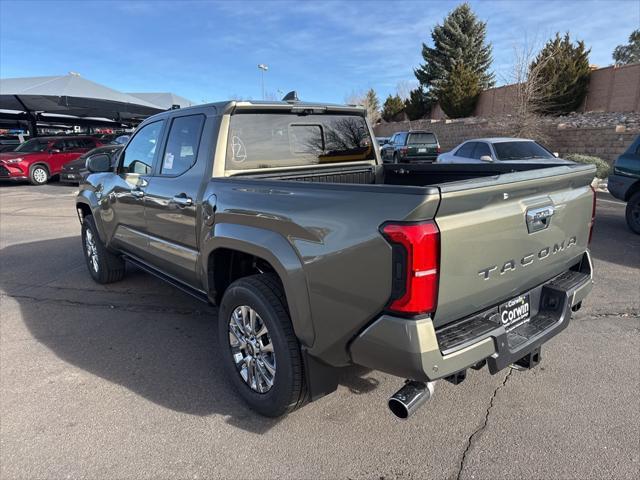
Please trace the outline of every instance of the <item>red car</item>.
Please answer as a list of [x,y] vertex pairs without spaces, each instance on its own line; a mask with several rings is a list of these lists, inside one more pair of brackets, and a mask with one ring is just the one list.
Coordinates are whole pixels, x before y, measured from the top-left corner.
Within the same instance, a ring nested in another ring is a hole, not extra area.
[[13,151],[0,153],[0,179],[21,180],[28,180],[35,185],[43,185],[53,176],[59,174],[65,164],[74,160],[84,153],[103,144],[98,139],[88,136],[58,137],[39,137],[31,139],[22,144]]

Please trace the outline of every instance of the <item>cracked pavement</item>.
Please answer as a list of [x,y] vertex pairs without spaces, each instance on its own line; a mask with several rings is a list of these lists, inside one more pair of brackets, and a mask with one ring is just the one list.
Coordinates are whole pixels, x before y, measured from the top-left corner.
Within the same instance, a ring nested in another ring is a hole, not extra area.
[[433,399],[407,421],[396,420],[386,409],[386,399],[402,385],[402,379],[356,367],[344,369],[337,392],[280,420],[260,418],[245,408],[223,378],[216,349],[216,310],[132,267],[124,281],[103,287],[91,282],[82,258],[78,223],[73,206],[75,188],[54,184],[43,187],[1,184],[0,199],[0,479],[82,477],[105,478],[398,478],[477,479],[528,478],[563,479],[638,478],[640,469],[640,237],[630,233],[623,222],[624,205],[601,193],[593,245],[596,287],[567,329],[542,348],[542,363],[532,371],[506,370],[492,377],[486,370],[468,372],[467,380],[458,386],[438,381]]

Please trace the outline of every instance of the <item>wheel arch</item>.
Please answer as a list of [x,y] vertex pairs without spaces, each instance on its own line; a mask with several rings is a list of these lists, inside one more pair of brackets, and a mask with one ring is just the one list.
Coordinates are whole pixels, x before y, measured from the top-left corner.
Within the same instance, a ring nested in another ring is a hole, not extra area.
[[84,218],[89,215],[93,216],[95,225],[98,232],[99,237],[102,242],[106,244],[106,236],[101,224],[95,213],[98,208],[98,200],[93,192],[90,192],[86,190],[81,190],[76,198],[76,210],[80,223],[82,224]]
[[638,180],[634,183],[633,183],[627,191],[625,195],[625,201],[629,201],[632,196],[637,193],[640,192],[640,180]]
[[277,275],[283,287],[294,331],[301,343],[306,346],[312,346],[315,337],[310,310],[308,288],[301,261],[290,243],[281,235],[272,231],[254,227],[235,224],[215,224],[215,235],[208,235],[203,243],[201,267],[206,290],[213,302],[218,303],[228,285],[237,279],[263,271],[271,271]]

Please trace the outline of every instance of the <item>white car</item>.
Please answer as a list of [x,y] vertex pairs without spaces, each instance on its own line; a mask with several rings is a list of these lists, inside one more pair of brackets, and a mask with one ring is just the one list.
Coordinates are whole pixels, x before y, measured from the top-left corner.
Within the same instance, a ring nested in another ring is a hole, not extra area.
[[484,138],[468,140],[450,151],[439,155],[436,163],[474,163],[497,162],[517,163],[522,162],[551,163],[563,164],[572,162],[557,158],[557,156],[533,140],[528,139],[501,137],[494,138]]

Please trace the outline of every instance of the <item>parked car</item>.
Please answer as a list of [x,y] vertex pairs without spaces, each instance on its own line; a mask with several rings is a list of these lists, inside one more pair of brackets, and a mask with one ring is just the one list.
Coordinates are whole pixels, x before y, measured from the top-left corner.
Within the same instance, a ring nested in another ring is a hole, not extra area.
[[449,152],[444,153],[438,156],[437,163],[464,163],[501,162],[510,163],[523,161],[528,162],[561,164],[573,162],[557,158],[558,157],[538,143],[529,139],[498,137],[496,138],[482,138],[469,140],[464,142]]
[[0,179],[21,180],[27,180],[36,185],[46,184],[50,178],[60,173],[63,166],[67,163],[74,160],[84,153],[100,145],[100,143],[96,138],[87,136],[77,136],[73,137],[39,137],[28,140],[11,152],[0,153]]
[[431,132],[414,130],[416,131],[400,132],[395,133],[390,139],[381,149],[381,154],[383,162],[399,163],[422,162],[434,162],[440,152],[440,146],[435,134]]
[[376,140],[379,146],[381,147],[389,142],[390,137],[376,137]]
[[113,141],[118,137],[124,134],[121,133],[106,133],[102,134],[98,134],[94,136],[99,139],[103,144],[107,144]]
[[596,195],[591,187],[595,166],[579,164],[440,165],[434,164],[382,165],[364,108],[296,102],[229,102],[165,111],[144,121],[119,156],[116,170],[112,172],[108,154],[91,155],[86,164],[91,173],[80,186],[75,205],[80,217],[83,252],[90,275],[98,283],[116,282],[125,276],[125,260],[139,266],[204,301],[219,305],[218,321],[221,368],[249,406],[264,415],[279,416],[335,390],[341,366],[357,364],[409,380],[388,402],[393,413],[405,419],[430,395],[435,379],[463,382],[466,369],[487,367],[492,374],[515,364],[525,370],[539,363],[541,345],[564,329],[592,287],[592,266],[588,248]]
[[627,202],[626,211],[626,221],[630,229],[635,233],[640,234],[640,136],[638,136],[625,152],[616,159],[613,166],[613,172],[608,178],[608,191],[615,197],[623,201]]
[[59,176],[60,181],[64,183],[80,183],[89,173],[86,167],[86,161],[89,156],[100,153],[108,154],[111,159],[111,166],[114,167],[118,154],[122,149],[124,145],[104,145],[91,150],[83,154],[75,160],[72,161],[64,165],[61,170]]
[[110,144],[115,145],[123,145],[127,143],[130,138],[130,135],[120,135],[114,139],[109,142]]

